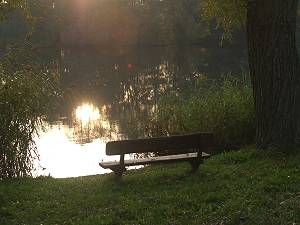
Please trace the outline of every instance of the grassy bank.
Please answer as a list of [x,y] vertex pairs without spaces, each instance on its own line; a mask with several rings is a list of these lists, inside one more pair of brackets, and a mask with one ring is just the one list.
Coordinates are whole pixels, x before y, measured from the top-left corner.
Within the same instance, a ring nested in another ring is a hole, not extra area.
[[146,167],[142,169],[125,172],[123,184],[115,182],[113,174],[61,179],[55,179],[50,177],[24,178],[0,181],[0,224],[170,224],[174,225],[185,224],[300,224],[300,150],[280,149],[264,152],[250,148],[245,148],[239,151],[226,153],[214,156],[201,166],[201,172],[197,175],[189,174],[189,164],[185,163],[168,164]]
[[184,89],[173,87],[167,88],[161,91],[157,97],[150,100],[149,105],[153,105],[152,110],[146,114],[140,110],[140,105],[131,108],[126,114],[124,119],[125,123],[121,125],[122,133],[126,133],[129,139],[148,137],[152,137],[167,136],[177,134],[185,134],[201,132],[213,132],[215,136],[214,143],[214,151],[219,153],[225,150],[239,149],[240,147],[253,144],[256,130],[256,122],[250,76],[248,73],[244,72],[240,78],[229,75],[223,75],[218,79],[209,79],[201,75],[196,83]]

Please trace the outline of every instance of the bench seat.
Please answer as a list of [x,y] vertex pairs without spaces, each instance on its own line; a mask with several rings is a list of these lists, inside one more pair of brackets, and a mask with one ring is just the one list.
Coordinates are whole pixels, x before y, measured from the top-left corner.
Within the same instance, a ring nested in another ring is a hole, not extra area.
[[[124,160],[124,166],[132,166],[143,165],[159,163],[172,162],[188,161],[190,160],[197,159],[197,152],[193,153],[190,153],[173,155],[169,155],[156,157],[146,158],[142,158],[134,159]],[[100,162],[99,164],[102,168],[106,169],[110,169],[114,167],[119,167],[120,162],[118,161],[110,161],[106,162]],[[203,152],[202,153],[202,159],[205,159],[210,158],[210,154]]]

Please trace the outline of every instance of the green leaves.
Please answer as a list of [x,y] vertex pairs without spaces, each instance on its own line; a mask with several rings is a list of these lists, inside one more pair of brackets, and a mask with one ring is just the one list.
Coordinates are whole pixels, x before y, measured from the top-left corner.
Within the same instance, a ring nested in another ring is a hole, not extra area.
[[8,51],[0,65],[1,76],[0,91],[0,131],[1,135],[0,140],[0,178],[8,178],[31,175],[34,165],[34,158],[38,157],[36,146],[33,138],[37,133],[38,128],[42,123],[41,117],[53,110],[57,107],[57,100],[60,96],[60,90],[58,86],[59,78],[59,73],[58,68],[54,62],[49,67],[43,67],[42,63],[36,59],[30,50],[34,45],[27,42],[22,43],[24,44],[19,43],[6,49]]
[[[255,135],[255,116],[252,91],[249,76],[245,74],[240,78],[234,77],[229,74],[227,75],[222,75],[220,79],[216,80],[210,80],[202,76],[199,79],[196,86],[186,90],[171,88],[164,90],[159,93],[159,98],[154,100],[155,108],[150,115],[143,115],[139,117],[134,115],[127,119],[132,122],[127,124],[127,130],[131,130],[130,135],[138,133],[140,137],[159,136],[164,136],[200,132],[214,132],[215,136],[214,146],[216,151],[222,151],[230,149],[235,149],[246,144],[252,143]],[[135,137],[129,136],[129,138],[137,138]]]
[[209,23],[210,20],[214,18],[217,23],[217,28],[224,28],[224,33],[222,37],[224,39],[232,39],[232,32],[234,27],[243,27],[246,21],[247,4],[247,0],[202,0],[202,6],[204,15],[204,19]]

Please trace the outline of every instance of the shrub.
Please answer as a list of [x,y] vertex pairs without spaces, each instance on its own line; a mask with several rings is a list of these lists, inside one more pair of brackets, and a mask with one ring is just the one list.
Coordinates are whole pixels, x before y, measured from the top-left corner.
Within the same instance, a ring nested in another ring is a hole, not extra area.
[[237,78],[229,75],[227,76],[222,76],[221,82],[214,81],[210,88],[205,84],[204,80],[199,83],[187,101],[185,123],[188,128],[187,132],[207,131],[211,131],[215,133],[215,145],[217,150],[220,151],[231,149],[235,149],[248,144],[253,143],[255,134],[255,116],[252,89],[247,75],[243,75],[242,78]]
[[[153,103],[155,109],[146,116],[130,116],[133,118],[126,118],[131,123],[127,123],[127,130],[135,130],[135,134],[137,133],[136,128],[139,128],[139,137],[167,136],[171,135],[201,132],[215,132],[215,150],[219,152],[224,150],[235,149],[253,142],[255,133],[255,116],[252,92],[249,75],[245,73],[241,78],[234,77],[229,74],[225,76],[223,74],[219,80],[210,80],[204,77],[200,77],[196,85],[188,90],[181,91],[180,89],[169,88],[163,91],[159,94],[159,99]],[[135,115],[135,113],[130,114]]]
[[59,78],[58,67],[57,62],[53,62],[44,67],[34,55],[34,51],[39,47],[26,41],[22,44],[19,43],[13,46],[7,46],[7,53],[4,58],[0,63],[0,72],[1,76],[0,81],[0,178],[8,178],[31,175],[34,164],[34,160],[39,157],[33,137],[37,134],[37,129],[42,125],[42,116],[46,114],[56,107],[60,91],[58,86]]

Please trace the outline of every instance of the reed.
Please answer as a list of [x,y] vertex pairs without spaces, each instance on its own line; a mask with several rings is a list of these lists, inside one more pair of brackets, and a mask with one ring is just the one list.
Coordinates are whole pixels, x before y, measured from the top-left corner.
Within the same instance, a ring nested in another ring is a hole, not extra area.
[[215,146],[214,151],[219,152],[226,150],[238,148],[245,145],[252,144],[255,136],[255,116],[252,92],[249,74],[245,72],[240,78],[229,75],[222,75],[219,79],[215,80],[208,79],[204,76],[200,77],[196,85],[183,90],[176,88],[168,88],[161,92],[156,99],[153,99],[154,110],[145,115],[140,115],[136,112],[128,114],[129,118],[125,118],[128,122],[125,129],[127,131],[129,138],[164,136],[200,132],[215,132]]
[[59,77],[58,64],[53,62],[44,67],[35,53],[37,47],[27,40],[23,43],[19,43],[13,46],[7,46],[7,52],[0,64],[1,77],[0,78],[0,178],[10,178],[24,176],[30,176],[34,168],[34,160],[39,157],[34,140],[34,136],[37,135],[37,131],[42,125],[42,117],[58,106],[57,101],[61,93],[58,85]]

